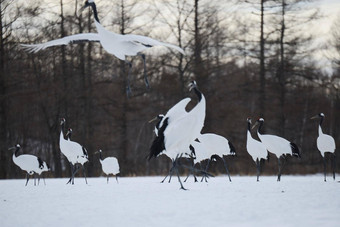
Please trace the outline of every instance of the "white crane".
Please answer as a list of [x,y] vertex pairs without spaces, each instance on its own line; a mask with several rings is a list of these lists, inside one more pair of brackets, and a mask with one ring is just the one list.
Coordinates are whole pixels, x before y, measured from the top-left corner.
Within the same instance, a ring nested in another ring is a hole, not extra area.
[[84,164],[89,161],[88,157],[88,153],[85,147],[84,147],[78,143],[73,141],[71,141],[72,130],[70,127],[66,136],[68,138],[67,143],[67,148],[72,154],[70,158],[74,169],[72,175],[70,179],[66,184],[71,183],[71,179],[72,180],[72,184],[74,184],[74,177],[75,175],[78,171],[80,167],[78,166],[81,165],[82,167],[83,173],[85,180],[85,181],[87,185],[87,181],[85,171]]
[[[192,110],[188,112],[185,109],[186,104],[191,100],[189,99],[185,99],[181,101],[184,108],[180,108],[170,109],[171,114],[166,114],[161,121],[159,126],[158,135],[154,140],[150,149],[150,152],[148,156],[149,161],[152,157],[156,157],[162,153],[166,154],[169,157],[173,160],[173,166],[170,171],[170,175],[174,171],[176,171],[178,179],[181,185],[181,189],[185,189],[183,186],[179,176],[178,167],[178,161],[188,150],[191,143],[199,136],[204,124],[206,103],[204,95],[198,90],[196,82],[192,81],[189,85],[189,91],[194,90],[198,98],[198,102]],[[172,120],[171,115],[178,116]]]
[[154,46],[163,46],[168,47],[174,49],[178,51],[184,55],[185,53],[183,49],[175,45],[170,44],[159,41],[145,36],[128,34],[124,35],[119,34],[106,30],[100,23],[97,12],[96,6],[94,0],[86,0],[84,5],[81,9],[81,11],[90,6],[91,6],[93,11],[95,23],[96,28],[98,33],[85,33],[68,36],[63,38],[50,41],[40,44],[28,45],[22,44],[22,46],[31,52],[37,52],[48,47],[62,45],[66,45],[71,43],[86,42],[91,41],[95,42],[99,42],[106,51],[111,54],[124,61],[129,65],[128,82],[127,92],[129,96],[131,94],[130,83],[130,75],[132,63],[126,60],[126,56],[134,56],[138,55],[142,57],[143,62],[144,66],[144,78],[147,88],[149,88],[149,83],[147,77],[145,59],[145,55],[141,53],[143,51]]
[[284,166],[285,163],[281,164],[280,158],[283,157],[285,161],[285,155],[289,154],[296,157],[301,158],[299,149],[297,145],[281,137],[275,135],[263,134],[260,133],[262,127],[264,122],[264,118],[259,118],[256,122],[253,127],[253,128],[259,125],[257,132],[258,136],[268,151],[274,154],[275,154],[278,159],[278,166],[279,170],[278,177],[277,181],[280,181],[281,177],[282,170]]
[[108,157],[104,159],[103,160],[102,153],[102,149],[95,153],[99,153],[100,157],[100,164],[101,162],[103,172],[107,175],[107,184],[109,181],[109,175],[111,174],[115,176],[118,183],[117,173],[118,175],[120,172],[119,168],[119,164],[117,158],[113,157]]
[[325,116],[323,113],[318,113],[320,114],[316,115],[310,119],[314,119],[318,118],[320,119],[318,131],[319,137],[318,135],[317,142],[317,147],[320,152],[321,156],[322,155],[324,163],[324,180],[326,183],[326,164],[325,153],[331,153],[332,155],[332,164],[333,178],[335,181],[335,168],[336,162],[335,164],[336,159],[335,156],[335,151],[336,147],[334,138],[331,136],[323,133],[321,126]]
[[[204,158],[209,157],[205,172],[209,171],[208,170],[211,159],[215,159],[219,156],[222,160],[227,173],[230,183],[231,179],[227,164],[224,158],[224,156],[232,155],[233,157],[236,153],[235,148],[232,143],[225,138],[225,137],[212,133],[205,133],[203,134],[202,134],[197,138],[205,150],[205,154],[203,154],[203,158]],[[199,151],[201,151],[202,147],[197,151],[196,152],[197,147],[197,143],[193,143],[192,145],[195,149],[196,158],[201,156],[199,155],[201,155]],[[206,180],[207,175],[204,175],[205,179]]]
[[[21,148],[19,144],[18,143],[15,147],[9,148],[9,150],[13,150],[13,157],[12,155],[13,162],[23,170],[26,171],[26,176],[27,180],[25,185],[26,187],[29,180],[29,176],[31,175],[38,174],[40,180],[40,174],[45,171],[49,171],[50,169],[47,163],[43,161],[38,157],[33,155],[27,154],[17,155],[18,152]],[[36,185],[35,183],[34,181],[34,185]]]
[[65,156],[69,162],[71,167],[71,176],[67,184],[70,183],[74,184],[74,175],[78,172],[79,168],[77,165],[78,163],[83,166],[83,171],[86,183],[87,183],[87,181],[83,164],[88,161],[88,157],[87,150],[83,147],[77,143],[74,142],[70,140],[72,132],[72,129],[69,129],[67,134],[66,137],[67,139],[64,138],[63,130],[64,128],[65,120],[66,119],[62,118],[60,123],[61,125],[61,131],[60,135],[59,146],[61,151]]
[[251,118],[247,118],[247,143],[246,147],[249,154],[251,156],[255,163],[257,168],[257,181],[259,181],[259,177],[261,168],[261,159],[265,160],[266,159],[268,158],[268,152],[265,146],[259,141],[254,139],[251,134],[251,127],[252,121],[251,123]]

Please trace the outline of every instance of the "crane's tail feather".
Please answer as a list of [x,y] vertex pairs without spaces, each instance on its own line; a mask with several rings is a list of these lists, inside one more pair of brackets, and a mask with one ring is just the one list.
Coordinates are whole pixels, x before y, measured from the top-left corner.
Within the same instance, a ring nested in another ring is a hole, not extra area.
[[30,53],[36,53],[41,50],[46,48],[47,47],[43,44],[20,44],[22,48],[26,51]]
[[233,155],[237,156],[236,155],[236,150],[233,144],[229,141],[228,142],[230,150],[230,154]]
[[294,143],[290,143],[291,148],[292,152],[292,155],[297,157],[300,158],[301,158],[301,156],[298,146]]
[[184,55],[186,55],[183,49],[178,46],[172,44],[166,43],[162,43],[162,45],[176,50]]

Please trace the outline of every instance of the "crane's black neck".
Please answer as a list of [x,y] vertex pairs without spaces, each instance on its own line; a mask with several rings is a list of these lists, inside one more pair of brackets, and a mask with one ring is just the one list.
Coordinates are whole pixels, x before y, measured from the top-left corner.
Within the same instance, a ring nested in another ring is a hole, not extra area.
[[194,87],[194,91],[198,98],[199,102],[200,102],[202,98],[202,94],[198,89],[197,87]]
[[67,138],[65,138],[71,140],[72,132],[69,131],[67,134]]
[[103,160],[102,154],[101,150],[99,153],[100,159],[101,160]]
[[324,117],[322,116],[320,117],[320,121],[319,125],[321,126],[323,122]]
[[93,12],[95,21],[96,20],[99,24],[100,22],[98,16],[98,15],[95,3],[94,2],[89,4],[91,5]]
[[[65,128],[65,124],[63,121],[61,124],[61,131],[63,135],[63,136],[65,140],[65,133],[64,135]],[[67,139],[67,138],[66,137],[66,139]]]
[[156,125],[155,127],[158,129],[159,129],[160,124],[162,120],[164,117],[165,116],[157,116],[158,120],[159,120]]
[[259,121],[258,133],[259,131],[259,134],[262,129],[263,123],[263,121]]
[[20,147],[17,147],[16,149],[15,147],[14,154],[16,158],[17,156],[18,151],[19,153]]
[[250,121],[247,122],[248,130],[250,133],[251,131],[251,125]]

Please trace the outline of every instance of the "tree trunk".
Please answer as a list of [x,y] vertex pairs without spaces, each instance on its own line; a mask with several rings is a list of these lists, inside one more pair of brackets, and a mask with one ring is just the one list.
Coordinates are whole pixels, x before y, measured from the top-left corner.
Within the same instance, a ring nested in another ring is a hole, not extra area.
[[259,100],[259,106],[260,116],[265,117],[265,104],[266,100],[265,81],[265,49],[264,30],[264,4],[265,0],[261,0],[261,17],[260,28],[261,26],[260,33],[260,81]]

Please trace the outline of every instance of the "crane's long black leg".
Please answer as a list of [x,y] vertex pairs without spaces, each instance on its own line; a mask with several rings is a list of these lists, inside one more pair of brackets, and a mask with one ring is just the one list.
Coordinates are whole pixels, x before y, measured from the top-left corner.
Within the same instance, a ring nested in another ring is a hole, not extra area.
[[186,182],[189,177],[191,173],[191,171],[189,171],[185,180],[183,181]]
[[333,153],[332,158],[332,166],[333,176],[333,180],[335,180],[335,176],[336,164],[336,157],[335,153]]
[[29,174],[27,172],[26,176],[27,180],[25,186],[27,186],[29,179]]
[[[173,169],[171,169],[169,173],[169,179],[168,183],[170,183],[172,178],[173,173]],[[176,166],[175,168],[177,168]]]
[[183,181],[186,182],[190,175],[191,173],[193,175],[195,183],[196,181],[197,183],[197,177],[196,179],[194,168],[194,164],[193,160],[190,161],[192,161],[191,165],[192,164],[191,168],[189,168],[189,171],[187,176],[185,180]]
[[260,163],[259,159],[256,160],[257,172],[257,183],[259,181],[260,169]]
[[280,181],[282,168],[281,167],[281,162],[280,158],[282,157],[279,157],[278,160],[278,165],[279,171],[277,181]]
[[36,176],[37,175],[33,174],[34,182],[34,186],[36,186]]
[[324,180],[326,183],[326,158],[324,155],[323,159],[324,169]]
[[224,165],[225,168],[230,182],[232,182],[229,171],[227,165],[227,164],[223,157],[222,158]]
[[109,181],[109,175],[107,175],[107,185]]
[[[178,169],[178,165],[176,163],[175,169],[177,174],[178,180],[181,186],[181,188],[179,189],[188,190],[184,188],[180,178]],[[177,162],[178,158],[176,158],[175,162]]]
[[131,79],[130,78],[132,67],[132,63],[129,61],[125,60],[126,64],[127,63],[129,67],[127,79],[127,85],[126,89],[127,97],[131,97],[132,94],[131,89],[130,83]]
[[71,171],[71,176],[68,182],[67,183],[67,184],[71,183],[74,175],[74,166],[70,161]]
[[144,81],[147,89],[150,89],[150,87],[147,76],[146,68],[145,55],[141,53],[138,53],[138,55],[142,57],[144,68]]
[[117,183],[119,183],[118,180],[118,176],[116,174],[115,176]]
[[72,184],[74,184],[74,181],[75,175],[79,170],[80,169],[78,165],[75,164],[75,166],[74,164],[75,168],[74,173],[72,179]]
[[[204,178],[205,182],[209,182],[207,180],[207,175],[205,174],[203,174],[201,181],[202,183]],[[205,169],[205,172],[208,172],[208,170],[210,163],[211,159],[208,159],[208,162]]]
[[83,173],[85,180],[86,184],[88,184],[87,181],[85,170],[84,165],[82,165]]
[[169,175],[170,172],[172,168],[169,170],[169,172],[165,177],[160,183],[164,183],[164,182]]

